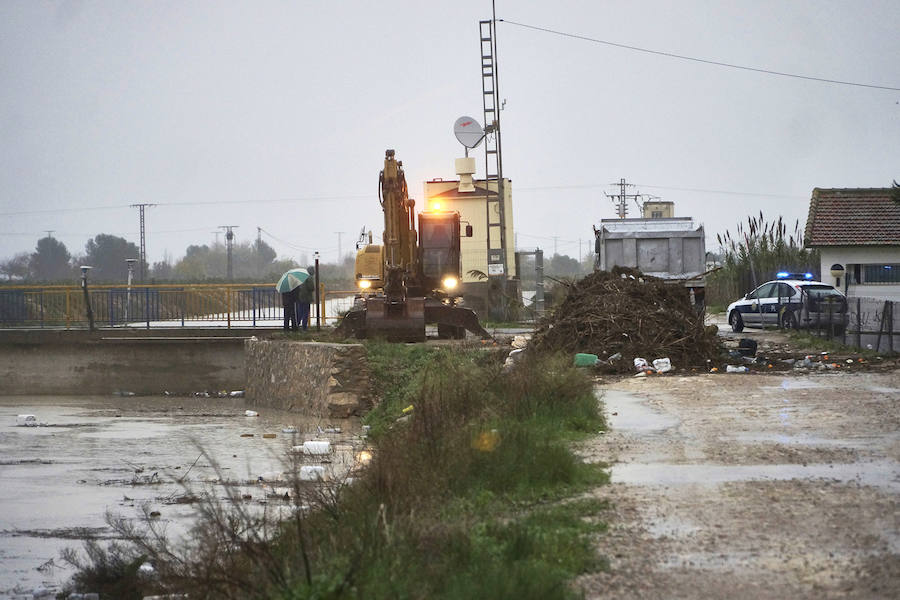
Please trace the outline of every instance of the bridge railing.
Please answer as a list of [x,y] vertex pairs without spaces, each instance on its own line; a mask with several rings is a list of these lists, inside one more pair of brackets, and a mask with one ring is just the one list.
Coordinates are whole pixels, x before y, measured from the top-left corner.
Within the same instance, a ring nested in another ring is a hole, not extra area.
[[[202,326],[255,326],[282,319],[281,295],[274,289],[274,284],[193,284],[189,285],[134,285],[129,288],[121,285],[89,285],[89,297],[96,327]],[[53,327],[80,328],[89,325],[84,294],[80,286],[5,286],[0,289],[0,327]]]

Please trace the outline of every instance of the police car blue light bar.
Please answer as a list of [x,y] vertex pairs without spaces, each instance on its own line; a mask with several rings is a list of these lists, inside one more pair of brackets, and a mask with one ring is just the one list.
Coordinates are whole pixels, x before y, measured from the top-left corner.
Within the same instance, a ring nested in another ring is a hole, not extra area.
[[811,279],[813,278],[813,274],[811,273],[805,273],[804,276],[805,279]]
[[813,274],[808,272],[806,273],[797,273],[783,272],[779,272],[775,275],[777,279],[804,279],[809,280],[813,279]]
[[777,279],[784,279],[789,277],[791,273],[785,272],[779,272],[775,275]]

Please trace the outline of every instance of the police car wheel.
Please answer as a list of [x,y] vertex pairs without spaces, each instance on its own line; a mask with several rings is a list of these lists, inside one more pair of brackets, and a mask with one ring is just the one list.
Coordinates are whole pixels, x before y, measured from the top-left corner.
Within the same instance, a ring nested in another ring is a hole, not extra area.
[[731,327],[733,332],[738,333],[742,332],[744,328],[744,324],[741,316],[739,312],[735,310],[730,313],[729,318],[729,323]]

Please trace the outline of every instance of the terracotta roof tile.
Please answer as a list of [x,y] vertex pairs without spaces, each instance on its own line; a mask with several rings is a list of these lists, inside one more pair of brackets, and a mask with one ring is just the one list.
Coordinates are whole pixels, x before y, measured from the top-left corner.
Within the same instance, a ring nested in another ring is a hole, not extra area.
[[824,189],[814,188],[811,200],[805,235],[805,245],[809,247],[845,245],[900,245],[900,203],[891,200],[891,188],[868,188]]

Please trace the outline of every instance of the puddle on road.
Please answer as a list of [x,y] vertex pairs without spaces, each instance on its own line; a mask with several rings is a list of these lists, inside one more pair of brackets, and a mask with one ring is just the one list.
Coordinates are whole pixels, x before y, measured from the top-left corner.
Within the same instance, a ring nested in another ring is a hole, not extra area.
[[857,440],[844,438],[825,438],[801,434],[793,435],[771,432],[743,432],[730,435],[723,439],[731,440],[742,443],[774,443],[791,446],[816,447],[844,447],[858,449],[864,449],[873,445],[872,437],[862,438]]
[[769,465],[711,465],[655,463],[627,463],[614,465],[611,470],[611,480],[615,483],[668,486],[705,484],[712,485],[730,482],[759,480],[826,479],[842,483],[849,483],[882,488],[894,493],[900,493],[900,475],[896,462],[878,461],[867,463],[833,464],[812,464],[805,466],[793,464]]
[[607,419],[611,430],[627,430],[637,432],[649,432],[660,431],[679,425],[678,419],[657,410],[648,405],[646,399],[634,393],[616,390],[603,389],[602,394],[602,400],[605,405]]
[[759,389],[765,391],[790,390],[794,390],[817,389],[826,387],[820,382],[805,378],[784,378],[778,386],[764,386]]
[[865,388],[868,390],[876,393],[883,394],[891,395],[896,397],[900,397],[900,388],[885,387],[879,386],[872,386]]
[[[625,484],[666,486],[700,484],[718,484],[728,482],[758,480],[827,479],[843,483],[852,483],[883,488],[895,493],[900,492],[900,471],[896,462],[876,461],[851,463],[799,465],[792,464],[734,465],[649,463],[617,463],[611,467],[611,481]],[[602,390],[611,429],[639,436],[672,428],[679,425],[678,419],[649,405],[647,399],[635,393],[613,390]],[[801,445],[854,447],[866,443],[840,439],[829,439],[798,435],[791,436],[761,432],[734,435],[735,441],[759,441]],[[820,387],[818,383],[800,379],[786,379],[781,386],[770,388],[775,390],[792,389],[804,389]],[[780,418],[787,420],[790,409],[786,407],[780,414]]]

